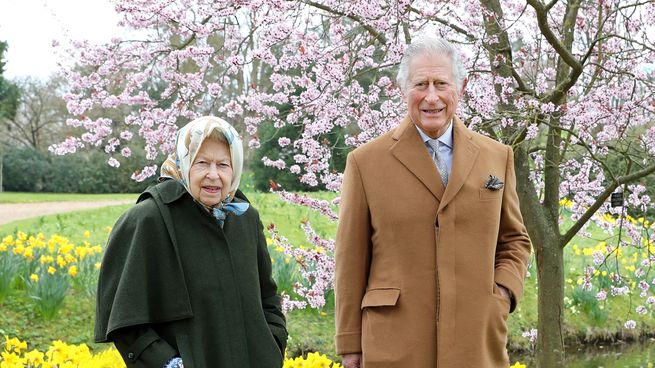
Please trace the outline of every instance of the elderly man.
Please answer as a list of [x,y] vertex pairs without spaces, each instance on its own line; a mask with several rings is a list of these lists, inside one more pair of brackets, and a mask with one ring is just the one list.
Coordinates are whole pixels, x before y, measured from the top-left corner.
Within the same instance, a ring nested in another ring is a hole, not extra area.
[[401,62],[398,78],[408,110],[408,116],[394,129],[353,151],[348,157],[342,189],[340,216],[336,244],[336,347],[345,367],[383,368],[474,367],[508,367],[506,319],[523,295],[523,283],[530,251],[530,243],[519,208],[511,148],[470,130],[454,115],[467,82],[457,50],[446,40],[422,36],[409,46]]

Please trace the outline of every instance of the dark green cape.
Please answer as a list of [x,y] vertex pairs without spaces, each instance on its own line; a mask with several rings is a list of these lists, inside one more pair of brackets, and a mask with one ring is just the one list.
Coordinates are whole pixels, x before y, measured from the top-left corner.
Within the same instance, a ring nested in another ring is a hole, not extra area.
[[[229,215],[222,230],[216,220],[195,202],[181,184],[173,180],[167,180],[147,190],[140,196],[137,204],[119,219],[110,236],[101,268],[98,286],[95,337],[97,342],[111,341],[111,333],[122,328],[146,325],[181,355],[186,367],[280,367],[287,336],[284,316],[281,311],[275,284],[271,277],[271,263],[258,213],[252,206],[241,216]],[[245,197],[238,195],[236,201],[244,201]]]

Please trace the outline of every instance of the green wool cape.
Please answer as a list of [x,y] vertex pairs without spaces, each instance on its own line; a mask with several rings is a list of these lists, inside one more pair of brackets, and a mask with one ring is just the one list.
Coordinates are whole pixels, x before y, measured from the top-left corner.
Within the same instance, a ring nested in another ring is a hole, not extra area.
[[[98,285],[95,332],[95,342],[112,342],[112,334],[136,328],[147,331],[122,354],[128,367],[148,367],[175,354],[183,359],[185,367],[281,367],[287,338],[285,317],[281,311],[276,285],[271,276],[271,262],[258,213],[252,206],[241,216],[229,215],[222,229],[210,214],[196,203],[181,184],[174,180],[165,180],[142,193],[136,204],[118,220],[111,233],[101,267]],[[248,201],[239,191],[234,201]]]

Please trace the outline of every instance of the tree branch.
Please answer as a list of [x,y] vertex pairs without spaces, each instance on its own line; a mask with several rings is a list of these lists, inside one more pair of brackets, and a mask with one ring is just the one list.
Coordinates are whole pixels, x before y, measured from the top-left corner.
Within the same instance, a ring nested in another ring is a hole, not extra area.
[[559,41],[548,25],[547,16],[548,9],[547,9],[537,0],[526,0],[528,4],[533,7],[536,13],[539,27],[542,33],[551,46],[553,47],[564,61],[567,64],[575,71],[578,71],[578,74],[582,72],[582,66],[576,59]]
[[308,5],[325,11],[333,14],[346,17],[358,23],[372,36],[376,39],[382,44],[386,44],[386,37],[382,34],[369,25],[365,23],[363,19],[353,14],[347,14],[336,10],[330,7],[315,2],[310,0],[302,0],[302,2]]
[[549,12],[552,7],[559,1],[557,0],[553,0],[545,6],[545,8],[546,12]]
[[[458,25],[454,24],[443,19],[435,16],[428,17],[428,18],[444,25],[465,36],[469,41],[473,41],[477,40],[477,37]],[[417,9],[411,6],[409,8],[410,12],[415,13],[423,17],[424,15]]]

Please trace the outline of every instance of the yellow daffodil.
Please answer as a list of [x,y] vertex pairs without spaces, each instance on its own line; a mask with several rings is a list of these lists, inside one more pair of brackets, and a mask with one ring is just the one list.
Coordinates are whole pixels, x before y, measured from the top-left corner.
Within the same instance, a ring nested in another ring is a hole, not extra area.
[[21,244],[16,246],[13,249],[13,253],[16,255],[22,255],[24,253],[25,247]]
[[77,261],[77,259],[72,255],[68,253],[66,254],[65,254],[64,258],[67,263],[76,263]]
[[66,267],[67,263],[64,258],[60,255],[58,255],[57,258],[57,263],[60,268]]
[[18,231],[16,235],[18,240],[24,241],[27,240],[27,235],[26,233],[22,231]]
[[80,260],[83,260],[89,253],[89,248],[87,247],[76,247],[74,252],[77,257],[79,257]]
[[33,247],[31,246],[27,246],[29,247],[26,247],[23,253],[23,256],[27,259],[31,261],[33,258]]
[[71,277],[73,277],[77,276],[78,272],[78,269],[76,265],[74,265],[70,267],[69,266],[68,273]]
[[37,367],[38,366],[43,364],[44,362],[44,358],[45,354],[44,353],[37,350],[33,350],[29,352],[24,354],[24,357],[27,363],[31,366]]

